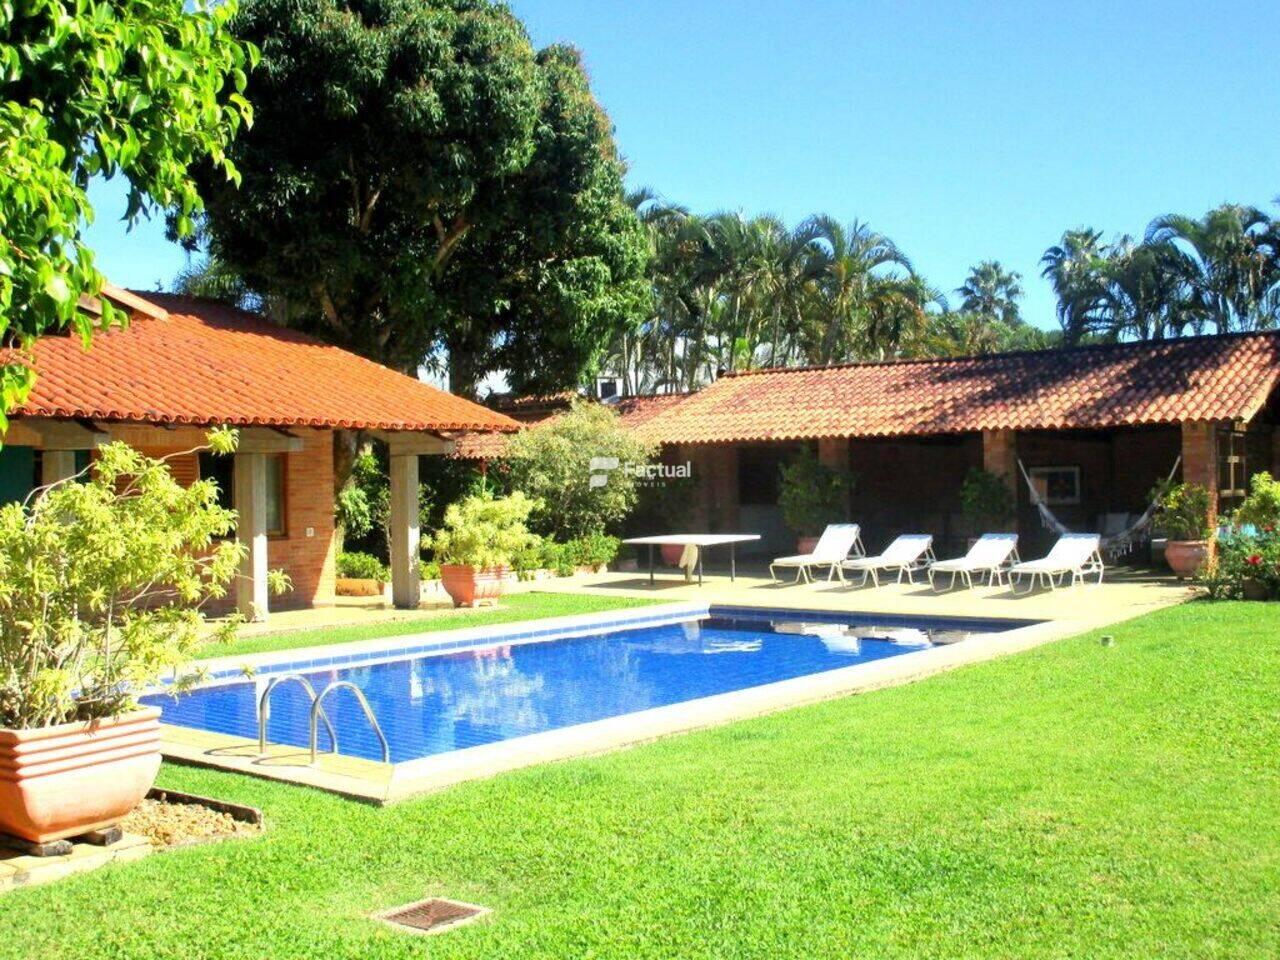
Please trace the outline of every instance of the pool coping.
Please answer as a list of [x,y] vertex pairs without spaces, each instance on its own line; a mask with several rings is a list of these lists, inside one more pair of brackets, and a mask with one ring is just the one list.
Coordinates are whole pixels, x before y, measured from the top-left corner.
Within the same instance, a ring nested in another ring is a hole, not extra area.
[[[321,755],[318,766],[311,766],[306,748],[274,746],[267,757],[259,759],[255,740],[162,723],[162,753],[170,759],[314,787],[377,804],[390,803],[460,783],[547,762],[604,753],[679,734],[840,697],[907,683],[938,673],[1028,649],[1098,626],[1080,621],[1040,621],[993,617],[972,619],[987,623],[1007,620],[1024,626],[826,671],[388,765],[356,757]],[[255,655],[258,669],[319,669],[329,665],[373,662],[494,643],[525,643],[592,632],[603,627],[639,625],[705,616],[711,608],[782,613],[800,618],[807,613],[847,617],[861,612],[888,619],[936,619],[897,614],[809,609],[781,610],[770,606],[690,601],[653,606],[537,620],[538,629],[519,630],[524,623],[508,624],[510,634],[493,626],[434,632],[432,643],[409,644],[419,634],[331,646],[338,651],[322,658],[302,659],[307,652],[329,648],[310,648]],[[226,682],[243,682],[243,658],[223,658],[217,667]],[[938,620],[955,621],[967,618],[939,616]]]

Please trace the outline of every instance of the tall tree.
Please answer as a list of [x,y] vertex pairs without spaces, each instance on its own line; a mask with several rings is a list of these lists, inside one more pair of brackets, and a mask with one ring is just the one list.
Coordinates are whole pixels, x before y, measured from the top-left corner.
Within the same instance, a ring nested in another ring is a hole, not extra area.
[[1097,319],[1096,315],[1102,294],[1098,276],[1098,260],[1102,255],[1101,232],[1086,228],[1078,228],[1064,232],[1059,244],[1048,249],[1041,259],[1043,277],[1050,281],[1057,299],[1057,313],[1066,346],[1074,345],[1087,335]]
[[209,190],[207,233],[212,251],[278,306],[282,319],[378,361],[409,371],[434,361],[448,368],[455,391],[471,394],[483,375],[504,368],[517,387],[569,386],[588,373],[602,343],[618,327],[633,323],[643,308],[644,237],[622,193],[622,171],[608,121],[591,96],[578,55],[558,46],[536,54],[520,22],[501,4],[485,0],[245,0],[232,28],[262,48],[262,63],[248,84],[260,121],[232,152],[244,179],[240,190],[221,187],[211,170],[201,175]]
[[[186,234],[202,202],[187,168],[205,157],[218,177],[234,183],[238,173],[226,153],[228,142],[252,115],[240,93],[254,50],[235,41],[226,27],[235,5],[198,3],[190,9],[182,0],[79,0],[75,3],[28,0],[0,5],[0,270],[0,344],[27,348],[40,333],[72,325],[88,343],[94,324],[79,308],[81,296],[99,294],[103,281],[82,233],[95,214],[85,191],[91,177],[123,176],[129,190],[125,218],[131,224],[155,206],[171,209],[176,232]],[[0,432],[6,427],[5,413],[24,400],[35,376],[20,360],[0,364]],[[106,303],[101,320],[111,322],[114,314]]]
[[1273,221],[1258,208],[1228,204],[1212,209],[1200,219],[1174,214],[1158,217],[1147,229],[1148,242],[1171,244],[1185,257],[1202,308],[1218,332],[1270,328],[1280,319],[1274,311],[1275,298],[1269,295],[1280,285],[1280,236]]
[[956,292],[962,297],[961,310],[977,314],[1006,323],[1013,323],[1020,320],[1018,301],[1022,296],[1021,274],[1006,270],[997,260],[986,260],[972,268],[964,284]]

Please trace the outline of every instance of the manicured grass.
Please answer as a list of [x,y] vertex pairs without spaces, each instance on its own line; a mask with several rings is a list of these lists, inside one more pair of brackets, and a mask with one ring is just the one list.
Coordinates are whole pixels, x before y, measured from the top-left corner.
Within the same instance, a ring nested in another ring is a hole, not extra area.
[[196,657],[203,659],[375,639],[402,635],[507,623],[538,618],[590,613],[649,605],[658,602],[651,600],[550,593],[527,592],[504,597],[500,608],[441,610],[410,619],[269,634],[241,638],[231,644],[210,644],[200,649]]
[[[301,788],[192,769],[166,767],[164,784],[259,805],[270,820],[267,836],[175,852],[0,899],[0,956],[19,958],[561,958],[958,958],[1255,958],[1280,956],[1280,713],[1280,606],[1192,604],[1115,627],[1113,647],[1091,635],[900,687],[668,740],[613,755],[534,768],[380,810]],[[388,931],[363,918],[368,912],[428,894],[444,894],[494,907],[492,920],[425,941]]]

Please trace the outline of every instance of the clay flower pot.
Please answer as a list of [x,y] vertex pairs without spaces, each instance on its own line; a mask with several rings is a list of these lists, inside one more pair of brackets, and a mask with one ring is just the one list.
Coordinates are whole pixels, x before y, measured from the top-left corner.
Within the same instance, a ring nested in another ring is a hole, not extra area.
[[494,602],[504,591],[507,580],[508,568],[505,566],[482,568],[466,565],[440,564],[441,584],[457,606],[477,606],[484,602]]
[[801,555],[811,554],[818,543],[820,538],[816,536],[802,536],[797,538],[796,547],[797,553]]
[[1209,542],[1204,540],[1190,541],[1168,540],[1165,553],[1166,561],[1174,573],[1180,578],[1190,578],[1196,575],[1208,557],[1209,551]]
[[1266,583],[1256,578],[1248,577],[1242,580],[1241,587],[1243,599],[1251,601],[1265,601],[1270,599],[1270,591]]
[[679,544],[661,544],[660,551],[662,562],[667,566],[678,566],[683,553],[684,547]]
[[0,831],[38,844],[74,836],[114,825],[143,799],[153,785],[160,766],[160,710],[149,707],[114,718],[22,730],[0,729]]

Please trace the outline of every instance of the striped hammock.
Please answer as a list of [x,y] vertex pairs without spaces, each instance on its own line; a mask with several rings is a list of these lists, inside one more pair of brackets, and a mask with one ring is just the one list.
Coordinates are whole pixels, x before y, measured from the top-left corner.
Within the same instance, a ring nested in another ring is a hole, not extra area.
[[[1121,532],[1104,537],[1100,549],[1110,561],[1123,556],[1150,539],[1151,526],[1159,507],[1159,499],[1154,499],[1137,519]],[[1027,486],[1031,501],[1037,510],[1043,527],[1062,535],[1072,533],[1054,514],[1047,504],[1040,497],[1020,457],[1017,464]],[[1182,458],[1178,455],[1165,483],[1171,482],[1178,471]]]

